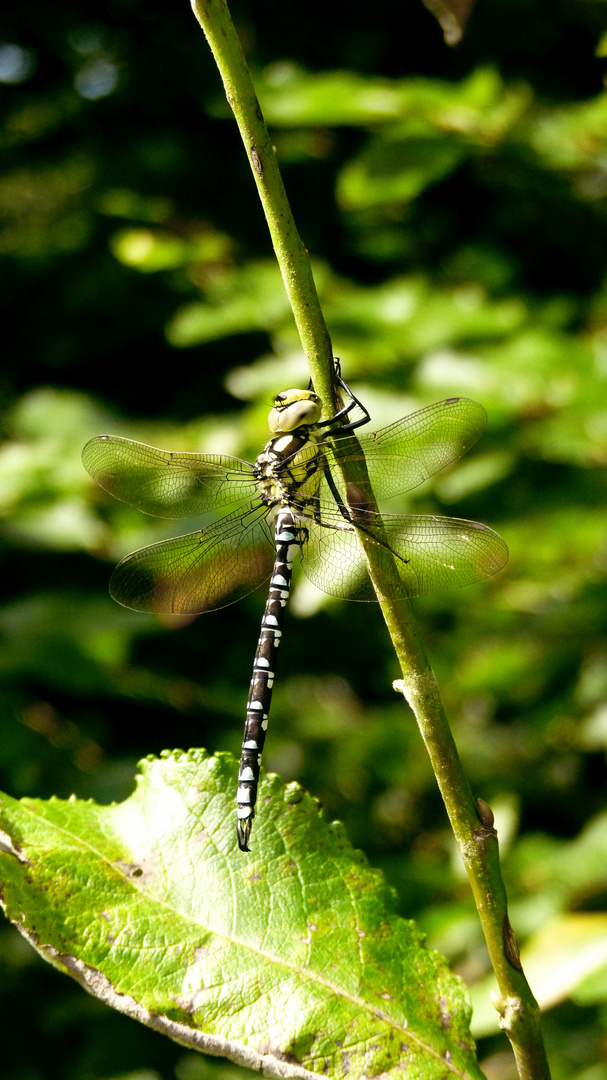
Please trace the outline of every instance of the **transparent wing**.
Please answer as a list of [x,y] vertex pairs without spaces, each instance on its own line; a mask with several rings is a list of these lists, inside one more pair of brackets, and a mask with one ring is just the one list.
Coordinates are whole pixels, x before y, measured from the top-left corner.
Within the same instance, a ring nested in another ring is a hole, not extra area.
[[[361,516],[365,535],[374,543],[387,596],[392,599],[428,594],[471,584],[492,576],[504,566],[508,559],[508,549],[502,538],[491,529],[479,523],[461,519],[427,515],[392,516],[365,514]],[[341,514],[323,511],[323,524],[308,523],[308,538],[302,549],[302,567],[307,577],[319,588],[330,595],[357,600],[376,600],[366,567],[366,561],[359,537],[353,527],[347,528]]]
[[[343,488],[337,466],[345,461],[355,463],[364,455],[370,480],[377,498],[388,498],[411,490],[461,456],[477,442],[486,425],[486,412],[478,402],[463,398],[451,398],[434,404],[418,411],[373,434],[359,436],[360,449],[354,448],[349,439],[343,439],[344,445],[340,447],[340,438],[322,445],[322,451],[343,498]],[[320,480],[319,495],[322,500],[332,500],[326,477]]]
[[116,567],[110,582],[110,595],[123,606],[139,611],[182,614],[194,614],[217,609],[235,602],[256,589],[270,576],[275,558],[275,549],[266,520],[268,509],[264,504],[253,504],[244,513],[240,510],[199,531],[148,546],[129,555]]
[[251,464],[233,457],[218,455],[200,455],[192,453],[173,453],[120,437],[102,434],[89,441],[82,452],[83,464],[91,476],[108,492],[122,501],[152,516],[174,518],[200,515],[242,500],[253,498],[257,489]]

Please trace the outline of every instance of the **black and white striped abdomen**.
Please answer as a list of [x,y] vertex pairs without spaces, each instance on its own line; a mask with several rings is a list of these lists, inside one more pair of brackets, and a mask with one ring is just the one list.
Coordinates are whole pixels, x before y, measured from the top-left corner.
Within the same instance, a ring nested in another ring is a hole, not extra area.
[[285,610],[291,586],[293,560],[306,536],[306,527],[295,519],[291,510],[285,508],[279,510],[276,516],[275,527],[276,558],[270,582],[269,593],[265,609],[255,656],[248,700],[239,774],[238,802],[238,839],[240,850],[247,851],[255,810],[261,758],[265,739],[277,658],[277,652],[282,634]]

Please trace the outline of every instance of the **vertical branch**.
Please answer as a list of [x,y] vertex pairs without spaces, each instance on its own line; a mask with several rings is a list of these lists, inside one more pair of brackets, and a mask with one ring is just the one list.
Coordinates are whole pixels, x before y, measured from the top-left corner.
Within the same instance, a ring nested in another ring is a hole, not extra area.
[[220,73],[228,101],[237,122],[264,211],[276,255],[314,385],[324,404],[324,415],[329,416],[334,410],[331,340],[320,305],[307,252],[298,233],[278,166],[275,153],[254,88],[245,58],[225,0],[192,0],[193,11],[205,34]]
[[[373,544],[363,542],[370,574],[401,665],[403,679],[395,687],[404,693],[418,722],[469,878],[500,992],[498,1007],[501,1025],[511,1041],[521,1080],[549,1080],[549,1070],[540,1028],[539,1010],[521,968],[518,947],[508,919],[506,894],[500,870],[497,838],[490,809],[480,801],[476,804],[457,752],[433,673],[430,667],[408,603],[382,599],[382,577],[387,569]],[[191,0],[194,13],[203,29],[223,80],[226,95],[238,125],[271,234],[272,241],[316,391],[323,400],[325,417],[334,412],[333,367],[331,342],[318,299],[307,252],[296,229],[269,136],[246,63],[225,0]]]

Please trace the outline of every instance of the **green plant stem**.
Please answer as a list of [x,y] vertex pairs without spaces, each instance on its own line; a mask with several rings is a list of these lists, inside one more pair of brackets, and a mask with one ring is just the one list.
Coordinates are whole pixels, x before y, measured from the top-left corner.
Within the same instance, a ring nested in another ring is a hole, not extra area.
[[[467,871],[501,996],[497,1004],[501,1025],[511,1041],[521,1080],[549,1080],[550,1075],[541,1033],[539,1009],[522,971],[516,940],[509,923],[506,894],[500,870],[497,837],[489,807],[475,803],[451,733],[435,679],[424,650],[408,603],[382,600],[382,576],[374,571],[374,544],[365,545],[370,572],[401,667],[403,678],[396,686],[406,696],[422,733],[464,864]],[[235,115],[260,196],[275,250],[316,391],[324,401],[324,415],[330,415],[335,405],[331,342],[317,296],[308,255],[295,226],[274,153],[245,60],[225,0],[192,0],[193,10],[204,31],[222,77],[228,101]]]
[[228,102],[235,116],[270,231],[271,238],[316,392],[320,395],[325,405],[325,416],[332,415],[336,404],[334,393],[332,348],[329,334],[320,305],[307,251],[296,228],[272,144],[255,91],[243,52],[225,0],[192,0],[192,9],[205,34],[223,82]]
[[550,1072],[542,1036],[540,1011],[522,969],[517,942],[508,917],[507,898],[500,867],[497,835],[490,809],[483,801],[475,802],[451,732],[434,674],[429,664],[408,603],[402,601],[395,604],[382,602],[382,610],[401,665],[403,677],[394,687],[404,694],[416,718],[429,755],[472,890],[499,990],[499,1000],[494,1002],[500,1016],[500,1025],[511,1042],[521,1080],[549,1080]]

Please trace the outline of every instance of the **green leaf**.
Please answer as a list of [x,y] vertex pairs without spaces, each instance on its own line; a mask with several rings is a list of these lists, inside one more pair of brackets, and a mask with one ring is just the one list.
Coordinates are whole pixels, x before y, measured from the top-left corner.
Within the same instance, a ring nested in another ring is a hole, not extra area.
[[125,265],[146,273],[151,273],[192,264],[200,267],[206,264],[215,264],[228,259],[231,253],[232,244],[230,238],[209,228],[200,228],[197,232],[185,237],[172,233],[168,230],[137,227],[124,229],[115,234],[110,241],[110,247],[117,260]]
[[227,754],[211,758],[196,749],[145,760],[135,793],[122,804],[101,807],[91,802],[3,798],[0,839],[1,901],[9,918],[47,960],[110,1005],[182,1043],[276,1075],[378,1076],[429,1080],[454,1076],[482,1080],[468,1028],[469,1008],[466,990],[439,954],[426,949],[414,924],[395,915],[393,891],[349,844],[340,825],[323,823],[316,802],[296,785],[282,786],[276,776],[262,781],[252,855],[238,852],[234,827],[236,764]]
[[345,210],[364,209],[386,203],[403,203],[416,198],[425,188],[451,174],[473,152],[462,140],[456,139],[450,134],[441,137],[415,134],[409,125],[400,130],[371,139],[360,155],[345,166],[338,181],[338,197],[340,204]]
[[[306,71],[292,63],[282,62],[269,66],[257,81],[264,114],[272,125],[282,129],[327,126],[363,126],[378,129],[409,120],[429,136],[433,133],[458,132],[467,140],[492,144],[502,139],[528,108],[531,92],[524,86],[506,86],[493,67],[479,67],[459,82],[415,77],[400,79],[380,78],[350,71]],[[224,114],[225,100],[210,112],[215,115]],[[393,140],[393,133],[389,129],[388,137]]]
[[240,270],[225,269],[207,288],[205,301],[190,303],[177,311],[167,328],[167,338],[172,345],[178,348],[189,347],[196,344],[254,330],[262,330],[285,321],[289,308],[278,267],[270,260],[258,260],[247,264]]
[[577,988],[584,985],[585,981],[607,967],[607,914],[603,912],[573,912],[564,914],[547,923],[527,945],[522,952],[522,961],[535,994],[543,1009],[549,1008],[558,1002],[574,995]]

